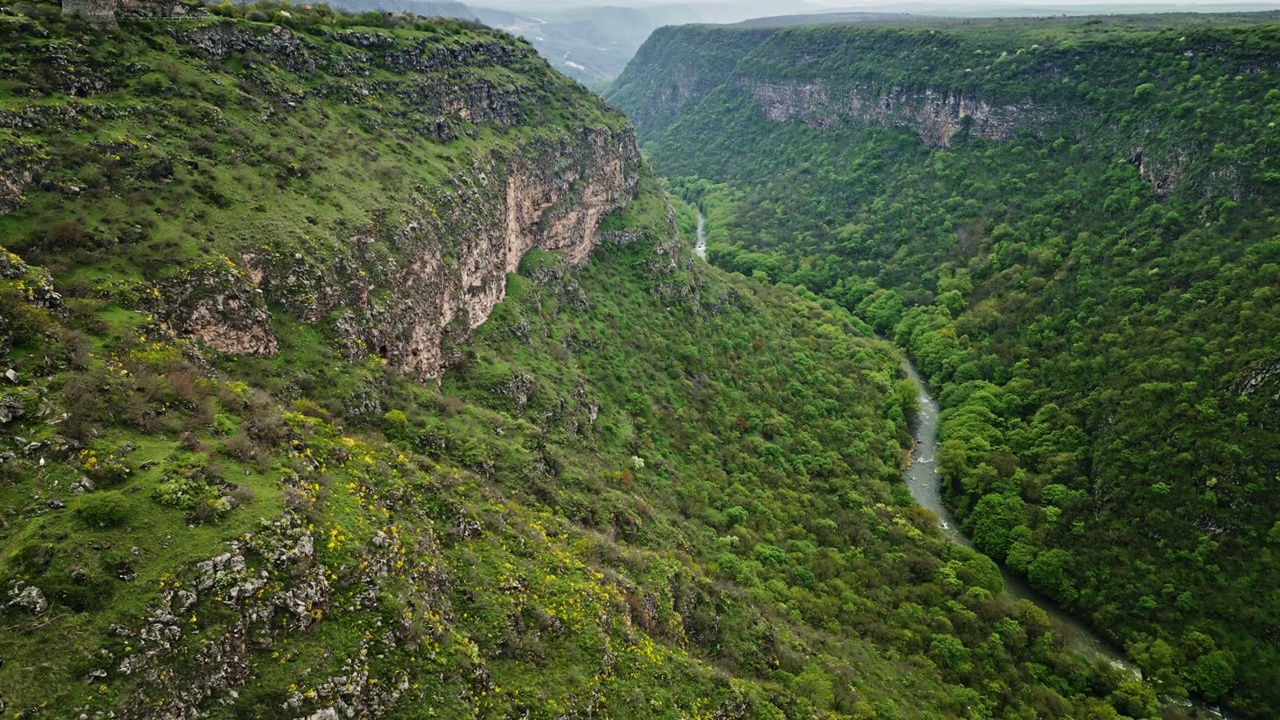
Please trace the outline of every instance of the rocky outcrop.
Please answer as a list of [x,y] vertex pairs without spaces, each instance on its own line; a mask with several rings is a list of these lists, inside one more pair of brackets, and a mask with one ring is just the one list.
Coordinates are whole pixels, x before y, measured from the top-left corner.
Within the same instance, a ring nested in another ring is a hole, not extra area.
[[[441,349],[445,339],[461,341],[488,317],[494,306],[505,297],[505,275],[515,272],[525,254],[534,247],[559,252],[570,266],[584,262],[597,243],[596,230],[605,215],[624,206],[634,188],[639,157],[632,134],[598,130],[584,132],[560,145],[508,163],[498,188],[486,189],[485,184],[494,184],[483,171],[477,177],[480,186],[461,187],[452,217],[465,240],[451,257],[439,246],[424,245],[403,274],[401,287],[426,290],[425,305],[439,308],[434,321],[419,314],[419,303],[401,303],[392,313],[402,331],[377,344],[389,361],[401,370],[426,378],[438,377],[450,360]],[[486,205],[496,212],[485,212]]]
[[10,589],[8,607],[20,609],[35,615],[44,614],[48,608],[48,602],[39,588],[31,585],[16,585]]
[[813,128],[830,129],[844,126],[849,123],[870,123],[911,129],[928,145],[936,148],[948,146],[954,136],[962,131],[974,136],[995,140],[1009,139],[1020,129],[1034,126],[1041,118],[1029,101],[1012,104],[998,105],[977,97],[951,91],[928,89],[907,92],[899,88],[879,89],[860,86],[835,91],[822,81],[762,82],[743,78],[738,84],[751,94],[764,116],[772,121],[783,122],[794,118]]
[[32,144],[10,141],[0,148],[0,215],[13,211],[25,204],[25,190],[36,181],[45,162],[37,148]]
[[[1182,152],[1165,153],[1165,157],[1158,159],[1153,158],[1141,148],[1137,148],[1129,156],[1128,161],[1137,168],[1141,178],[1150,184],[1154,193],[1161,198],[1167,197],[1177,185],[1181,175],[1188,162],[1187,156]],[[1228,192],[1233,198],[1238,199],[1234,193]],[[1229,187],[1231,183],[1222,183],[1223,186]]]
[[154,18],[201,17],[208,15],[202,8],[175,0],[62,0],[62,8],[64,13],[79,15],[99,29],[109,29],[117,26],[117,16],[123,16]]
[[114,0],[62,0],[62,9],[64,13],[78,15],[99,29],[109,29],[117,26]]
[[174,38],[190,47],[195,54],[209,60],[224,61],[233,56],[251,52],[258,53],[270,59],[273,63],[296,73],[310,72],[315,69],[316,65],[303,39],[289,28],[278,25],[260,29],[248,30],[242,25],[229,22],[221,22],[202,25],[188,30],[175,30]]
[[[417,648],[426,639],[437,641],[453,618],[448,599],[451,586],[434,533],[425,527],[412,537],[391,526],[373,531],[354,550],[357,561],[349,565],[328,566],[316,555],[317,538],[307,520],[291,511],[273,520],[262,520],[256,528],[230,543],[228,551],[195,563],[169,584],[136,623],[112,626],[111,633],[128,641],[122,656],[108,652],[96,655],[89,679],[118,674],[137,678],[123,716],[175,720],[204,717],[210,705],[234,706],[240,699],[237,689],[252,677],[258,656],[286,639],[311,633],[327,618],[381,611],[389,621],[380,633],[362,635],[344,662],[325,673],[300,672],[276,714],[280,718],[382,717],[409,688],[408,674],[403,668],[371,668],[367,660],[391,649]],[[412,587],[405,604],[383,606],[387,586]],[[413,623],[414,609],[432,613],[437,623],[425,632]],[[308,492],[300,475],[282,481],[295,495]],[[23,608],[35,613],[37,589],[24,589]],[[394,501],[377,497],[370,488],[369,497],[385,508]]]
[[261,291],[253,284],[250,277],[230,259],[224,257],[186,270],[162,283],[153,296],[154,308],[184,334],[218,351],[235,354],[270,355],[278,351],[278,342],[270,323],[270,315],[265,306]]

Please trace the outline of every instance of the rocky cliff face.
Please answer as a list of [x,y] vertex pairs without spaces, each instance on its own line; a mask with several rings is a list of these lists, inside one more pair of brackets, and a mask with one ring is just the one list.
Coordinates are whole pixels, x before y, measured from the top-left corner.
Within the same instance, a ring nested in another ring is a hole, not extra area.
[[800,81],[773,83],[742,78],[738,84],[749,92],[765,117],[776,122],[798,119],[813,128],[830,129],[853,123],[874,123],[889,127],[900,127],[912,130],[929,146],[937,148],[949,146],[952,137],[961,132],[994,140],[1004,140],[1014,135],[1018,130],[1034,126],[1041,118],[1031,101],[1001,105],[958,91],[927,89],[910,91],[899,88],[877,89],[861,86],[834,91],[821,81]]
[[155,297],[162,312],[168,312],[180,332],[220,352],[236,354],[271,355],[278,350],[279,344],[271,327],[271,317],[265,306],[261,291],[251,281],[251,277],[231,259],[224,256],[219,259],[187,270],[159,287]]
[[[442,187],[424,190],[410,199],[403,223],[388,227],[365,227],[350,238],[350,252],[328,262],[270,252],[247,252],[243,259],[266,296],[312,323],[328,317],[351,357],[373,352],[398,369],[424,379],[437,378],[454,357],[453,351],[505,296],[506,275],[515,271],[527,251],[536,248],[560,252],[570,265],[584,262],[597,242],[597,228],[605,215],[621,208],[634,191],[640,159],[632,133],[585,129],[555,143],[530,146],[518,157],[494,159],[454,176]],[[380,239],[398,250],[392,257],[375,258]]]

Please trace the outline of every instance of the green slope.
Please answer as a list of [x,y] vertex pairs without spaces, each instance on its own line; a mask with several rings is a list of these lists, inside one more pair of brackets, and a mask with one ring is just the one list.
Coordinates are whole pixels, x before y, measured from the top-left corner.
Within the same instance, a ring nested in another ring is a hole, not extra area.
[[1277,27],[1266,15],[923,22],[885,27],[822,27],[778,30],[737,58],[727,78],[651,123],[645,114],[682,67],[697,65],[705,28],[668,29],[654,35],[663,57],[641,52],[618,84],[652,91],[613,99],[636,118],[655,166],[711,215],[710,258],[722,267],[806,287],[849,308],[907,349],[940,392],[944,409],[941,465],[955,509],[978,545],[1123,645],[1164,691],[1221,699],[1258,718],[1278,706],[1275,601],[1280,586],[1273,557],[1280,511],[1274,490],[1280,467],[1276,373],[1280,336],[1275,312],[1278,170]]
[[[678,238],[693,222],[636,159],[625,119],[538,59],[526,43],[467,23],[221,6],[222,19],[129,22],[105,35],[42,4],[0,11],[0,239],[0,368],[13,371],[0,388],[0,706],[23,718],[636,717],[1149,717],[1155,690],[1107,666],[1088,667],[1035,607],[1003,599],[995,566],[983,556],[947,544],[912,504],[899,478],[913,393],[900,381],[897,352],[832,302],[695,264]],[[576,269],[554,254],[532,249],[510,276],[482,239],[503,225],[503,198],[545,184],[529,232],[551,232],[584,208],[605,209],[598,249]],[[477,328],[441,316],[440,292],[484,309],[483,263],[496,264],[508,295]],[[438,345],[448,371],[410,362],[411,337],[406,314],[447,323]],[[608,181],[621,200],[600,200]]]

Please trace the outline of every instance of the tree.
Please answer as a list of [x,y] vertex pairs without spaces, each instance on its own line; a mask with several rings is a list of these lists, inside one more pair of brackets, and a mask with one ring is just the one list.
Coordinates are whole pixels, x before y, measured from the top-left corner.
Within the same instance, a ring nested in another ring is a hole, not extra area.
[[1073,602],[1079,594],[1072,580],[1072,571],[1074,564],[1074,557],[1064,549],[1054,548],[1040,554],[1028,569],[1028,579],[1034,588],[1065,604]]
[[973,541],[985,552],[999,558],[1005,558],[1013,539],[1011,531],[1022,522],[1022,515],[1025,505],[1020,497],[992,493],[982,497],[975,508],[970,519]]
[[1159,716],[1159,702],[1154,690],[1147,684],[1135,680],[1123,682],[1113,691],[1109,699],[1112,705],[1123,715],[1135,718],[1145,718]]
[[1223,651],[1216,650],[1199,658],[1187,675],[1187,679],[1192,689],[1200,693],[1208,700],[1215,700],[1226,693],[1234,681],[1234,670]]
[[939,474],[948,482],[954,485],[968,472],[967,461],[968,448],[965,442],[953,439],[944,441],[939,447],[937,454],[937,462]]

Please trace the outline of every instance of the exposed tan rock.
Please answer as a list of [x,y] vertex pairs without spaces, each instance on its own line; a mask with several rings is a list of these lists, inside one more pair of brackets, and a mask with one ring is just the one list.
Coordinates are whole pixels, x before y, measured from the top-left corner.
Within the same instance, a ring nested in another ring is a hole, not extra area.
[[860,86],[847,90],[836,91],[819,81],[766,83],[743,80],[742,85],[751,92],[766,118],[779,123],[794,118],[814,128],[829,129],[851,122],[880,124],[889,127],[904,127],[914,130],[924,142],[932,147],[947,147],[954,135],[967,127],[971,135],[996,140],[1009,139],[1020,129],[1034,124],[1039,117],[1030,102],[1000,105],[958,92],[929,89],[910,91],[893,88],[886,91]]
[[556,141],[534,143],[508,158],[489,157],[454,175],[444,187],[425,188],[406,201],[397,227],[376,226],[362,229],[347,240],[348,254],[322,263],[288,252],[273,252],[268,248],[244,254],[249,274],[271,299],[309,323],[329,318],[349,357],[377,354],[393,368],[424,380],[437,378],[457,356],[457,348],[505,296],[507,274],[516,271],[528,250],[539,248],[560,253],[570,266],[585,262],[599,241],[597,229],[604,216],[623,207],[634,192],[640,156],[631,130],[583,129]]
[[[407,341],[387,346],[386,357],[400,369],[426,379],[437,378],[450,361],[440,348],[448,328],[457,325],[460,340],[486,320],[496,304],[505,299],[506,275],[516,271],[524,255],[533,247],[560,252],[570,266],[585,262],[597,242],[596,230],[605,215],[623,206],[635,187],[634,165],[638,155],[630,134],[618,135],[605,131],[589,131],[576,140],[583,145],[559,149],[550,168],[540,162],[545,159],[539,155],[514,161],[506,167],[497,215],[501,222],[473,222],[462,237],[454,267],[447,266],[437,244],[424,247],[403,278],[403,287],[438,288],[424,305],[401,307],[396,314],[410,325]],[[439,314],[418,312],[425,306],[436,305]]]
[[187,270],[165,282],[157,295],[164,305],[158,310],[184,334],[218,351],[235,354],[254,355],[269,355],[278,352],[278,343],[270,324],[271,318],[259,290],[251,281],[250,276],[226,257]]

